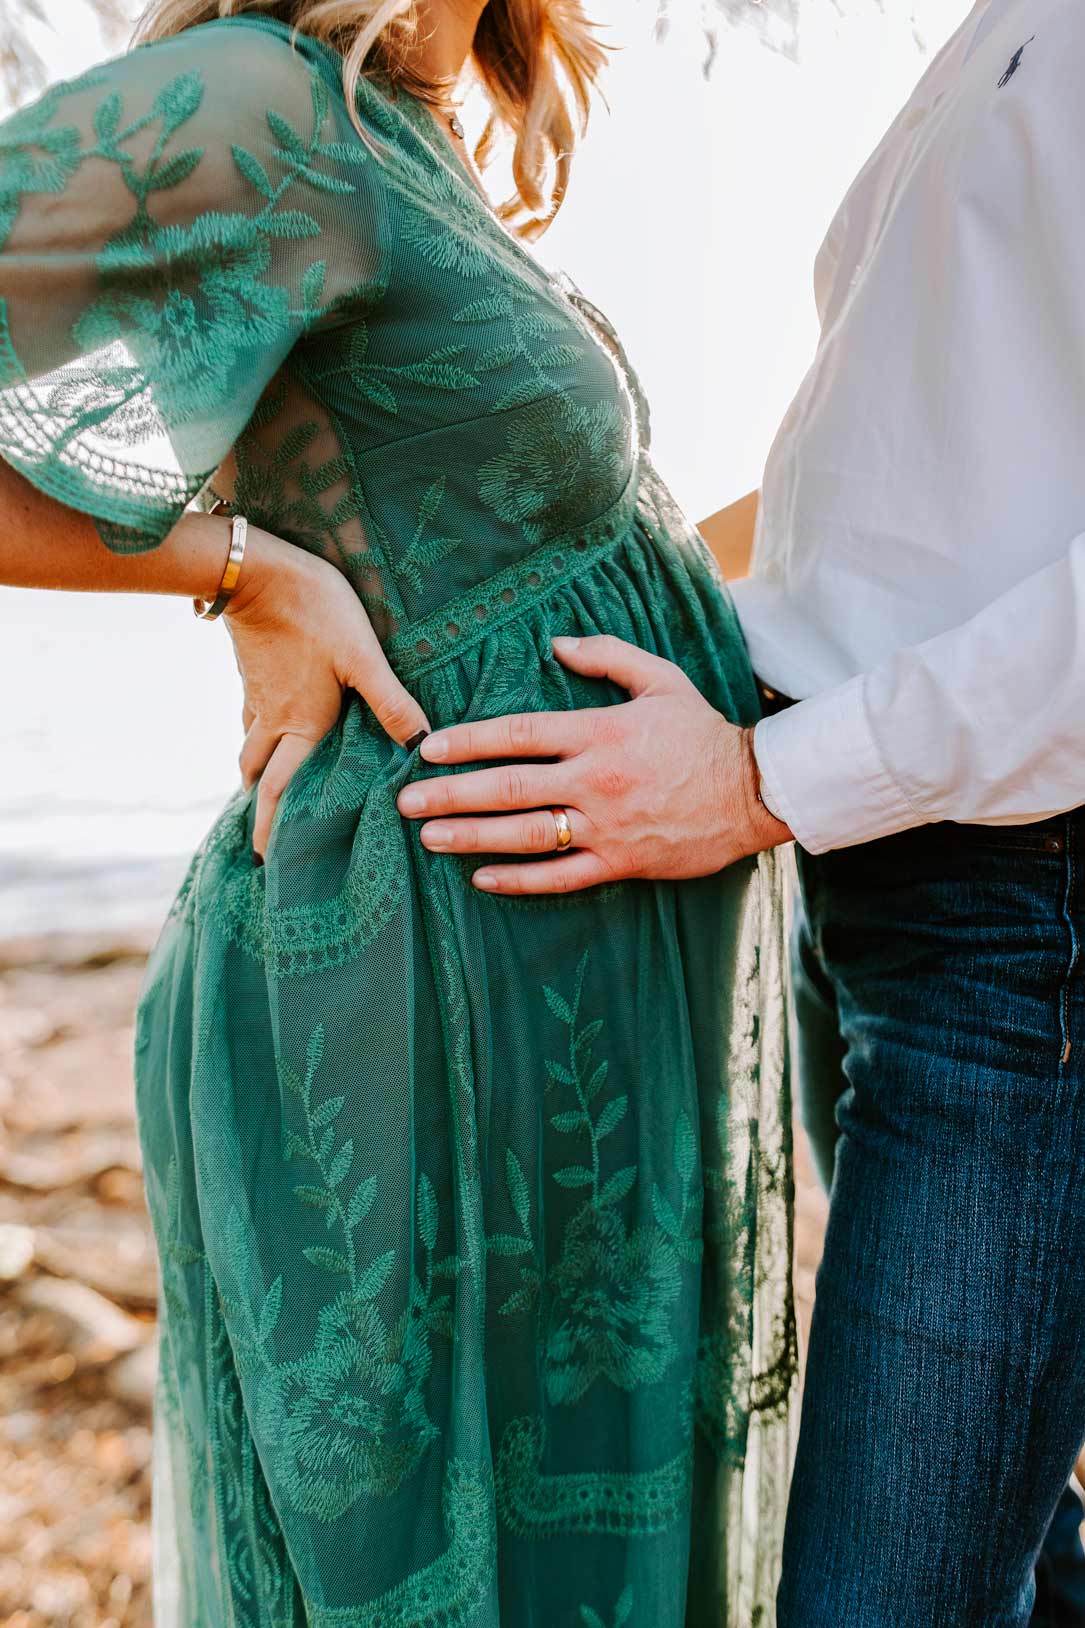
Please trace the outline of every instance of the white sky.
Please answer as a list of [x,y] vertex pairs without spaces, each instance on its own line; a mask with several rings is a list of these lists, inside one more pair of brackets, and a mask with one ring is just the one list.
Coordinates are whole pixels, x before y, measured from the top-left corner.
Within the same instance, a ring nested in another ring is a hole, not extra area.
[[[812,259],[839,197],[939,44],[968,9],[963,0],[849,0],[844,17],[833,0],[800,0],[807,15],[799,64],[767,51],[753,35],[724,30],[714,77],[703,82],[699,0],[672,0],[672,36],[664,49],[653,42],[654,0],[593,0],[593,10],[623,47],[609,77],[610,116],[601,110],[577,166],[569,202],[546,242],[545,258],[564,267],[619,328],[652,402],[657,462],[695,520],[755,486],[774,430],[808,362],[816,338],[811,287]],[[237,778],[240,697],[227,635],[196,623],[184,601],[0,592],[0,933],[101,920],[101,898],[78,905],[73,885],[55,879],[66,864],[107,865],[124,856],[180,855],[196,843]],[[34,30],[52,77],[68,77],[107,53],[82,0],[42,0],[53,27]],[[159,896],[111,900],[116,921],[159,913]],[[5,868],[20,868],[55,882],[3,886]]]

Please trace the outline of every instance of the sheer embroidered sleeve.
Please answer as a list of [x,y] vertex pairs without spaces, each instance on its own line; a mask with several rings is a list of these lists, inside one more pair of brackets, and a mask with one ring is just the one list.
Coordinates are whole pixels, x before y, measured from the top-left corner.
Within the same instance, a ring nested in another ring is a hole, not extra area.
[[0,454],[49,495],[94,517],[106,546],[132,552],[157,545],[227,457],[299,337],[328,322],[379,276],[377,159],[350,127],[344,104],[315,65],[284,38],[235,24],[213,23],[134,51],[50,92],[0,125]]

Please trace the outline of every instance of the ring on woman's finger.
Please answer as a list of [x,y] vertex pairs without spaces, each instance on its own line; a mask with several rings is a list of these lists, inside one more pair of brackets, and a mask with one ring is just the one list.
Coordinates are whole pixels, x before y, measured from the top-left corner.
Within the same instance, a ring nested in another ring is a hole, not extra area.
[[555,823],[556,830],[555,851],[563,852],[573,845],[573,832],[567,809],[560,807],[556,807],[551,810]]

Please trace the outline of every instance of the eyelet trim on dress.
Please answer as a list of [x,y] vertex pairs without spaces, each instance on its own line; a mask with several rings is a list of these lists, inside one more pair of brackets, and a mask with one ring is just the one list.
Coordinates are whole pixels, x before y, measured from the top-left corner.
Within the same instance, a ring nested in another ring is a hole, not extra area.
[[524,614],[556,590],[592,567],[629,533],[637,508],[638,470],[635,465],[619,499],[593,522],[552,539],[501,572],[473,586],[470,590],[401,630],[386,646],[386,654],[399,676],[406,682],[459,656],[491,632]]

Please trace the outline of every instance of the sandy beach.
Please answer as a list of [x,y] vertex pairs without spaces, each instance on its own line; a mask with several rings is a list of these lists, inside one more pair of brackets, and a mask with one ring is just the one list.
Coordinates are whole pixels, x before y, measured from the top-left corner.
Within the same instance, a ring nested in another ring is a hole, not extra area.
[[0,945],[0,1618],[12,1628],[140,1628],[151,1622],[149,1510],[150,1407],[155,1359],[155,1261],[142,1191],[131,1082],[131,1018],[147,944],[49,938]]

